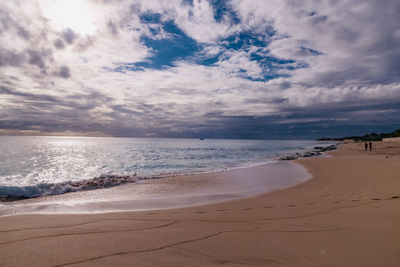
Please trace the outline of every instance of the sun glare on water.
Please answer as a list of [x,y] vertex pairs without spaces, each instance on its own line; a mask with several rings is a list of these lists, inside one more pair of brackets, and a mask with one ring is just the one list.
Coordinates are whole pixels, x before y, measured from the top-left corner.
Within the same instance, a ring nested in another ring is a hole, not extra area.
[[41,5],[43,12],[44,17],[48,19],[52,25],[57,30],[63,30],[69,28],[75,32],[85,35],[89,35],[94,34],[96,29],[94,21],[94,10],[91,9],[87,1],[83,0],[42,0]]

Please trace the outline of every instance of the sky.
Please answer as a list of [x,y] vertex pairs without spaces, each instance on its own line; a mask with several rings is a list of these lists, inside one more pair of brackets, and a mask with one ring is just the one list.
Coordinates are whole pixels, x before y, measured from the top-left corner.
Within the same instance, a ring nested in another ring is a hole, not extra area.
[[400,127],[400,0],[293,0],[208,0],[7,0],[0,2],[0,134],[49,135],[76,135],[140,137],[238,138],[261,139],[294,139],[361,135],[372,132],[391,132]]

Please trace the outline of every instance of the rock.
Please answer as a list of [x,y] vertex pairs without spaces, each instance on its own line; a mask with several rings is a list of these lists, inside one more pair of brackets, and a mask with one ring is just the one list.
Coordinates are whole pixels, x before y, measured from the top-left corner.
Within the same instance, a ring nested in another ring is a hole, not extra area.
[[321,151],[323,152],[335,150],[338,148],[334,145],[329,145],[331,146],[323,147]]
[[292,155],[284,156],[279,159],[281,160],[295,160],[299,158],[307,158],[316,156],[320,156],[322,153],[323,152],[335,150],[338,148],[334,145],[330,145],[325,147],[319,146],[314,147],[314,149],[315,150],[302,153],[298,153],[298,152]]
[[280,158],[280,160],[295,160],[299,157],[294,155],[290,155],[285,157]]

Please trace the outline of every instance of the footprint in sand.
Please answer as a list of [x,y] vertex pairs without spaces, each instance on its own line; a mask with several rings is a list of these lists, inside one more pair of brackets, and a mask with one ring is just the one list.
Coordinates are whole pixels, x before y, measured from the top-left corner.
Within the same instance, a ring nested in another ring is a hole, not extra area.
[[244,208],[246,209],[242,209],[245,211],[252,210],[252,208]]
[[264,208],[266,209],[275,207],[273,206],[265,206]]
[[373,198],[370,200],[382,200],[379,198]]
[[297,205],[293,204],[291,204],[286,207],[295,207]]

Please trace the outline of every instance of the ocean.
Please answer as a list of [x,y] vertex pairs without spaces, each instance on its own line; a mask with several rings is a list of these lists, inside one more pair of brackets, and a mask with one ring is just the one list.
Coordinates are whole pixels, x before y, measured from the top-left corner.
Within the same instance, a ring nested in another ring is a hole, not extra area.
[[211,139],[205,140],[191,139],[125,138],[91,137],[54,137],[0,136],[0,199],[25,198],[61,194],[68,192],[109,187],[124,183],[156,177],[158,178],[177,175],[219,171],[253,166],[275,161],[282,156],[311,149],[319,143],[307,140],[221,140]]

